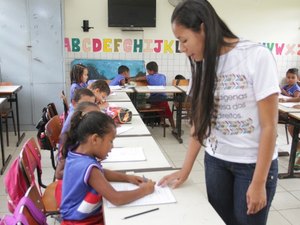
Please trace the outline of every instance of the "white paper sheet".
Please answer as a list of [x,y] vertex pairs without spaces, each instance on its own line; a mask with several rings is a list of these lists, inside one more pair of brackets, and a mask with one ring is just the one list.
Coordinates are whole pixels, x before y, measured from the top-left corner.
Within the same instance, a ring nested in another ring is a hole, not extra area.
[[121,162],[140,161],[145,161],[146,159],[144,152],[142,147],[120,147],[118,148],[112,148],[111,152],[108,153],[108,157],[104,160],[103,159],[102,163],[113,162]]
[[[169,203],[173,203],[177,202],[171,190],[168,186],[163,187],[155,185],[155,191],[151,194],[130,203],[122,206],[122,207],[139,206],[144,205],[163,204]],[[119,191],[133,190],[139,187],[133,184],[129,183],[111,182],[113,183],[111,183],[114,188]],[[108,207],[118,207],[107,201],[106,199],[105,201]]]
[[148,89],[153,90],[158,90],[165,89],[165,86],[148,86],[147,85]]
[[126,126],[126,127],[121,125],[120,127],[117,127],[116,131],[117,129],[117,135],[118,135],[127,131],[133,128],[132,126]]
[[121,90],[122,88],[122,86],[110,86],[108,87],[112,90]]

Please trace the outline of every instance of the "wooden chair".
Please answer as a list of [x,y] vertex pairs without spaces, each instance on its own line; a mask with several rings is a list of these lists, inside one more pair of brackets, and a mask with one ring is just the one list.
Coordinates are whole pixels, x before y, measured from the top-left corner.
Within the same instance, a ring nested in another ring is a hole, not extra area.
[[[43,202],[41,198],[38,190],[36,186],[35,185],[31,185],[27,191],[25,195],[27,197],[32,200],[32,201],[36,207],[36,208],[41,210],[41,212],[45,213],[45,208]],[[35,217],[30,211],[27,207],[24,206],[20,208],[20,212],[19,213],[24,215],[29,225],[37,225],[41,224],[37,221]],[[46,217],[46,214],[45,215]]]
[[[163,135],[165,138],[166,134],[166,127],[165,118],[166,118],[165,114],[165,110],[164,108],[160,108],[154,105],[150,105],[150,107],[146,107],[146,103],[146,99],[143,102],[143,98],[146,98],[146,94],[138,94],[140,95],[136,97],[139,101],[145,103],[143,104],[138,104],[138,105],[137,109],[140,114],[140,115],[143,120],[152,119],[158,118],[163,121]],[[148,84],[146,80],[142,80],[144,81],[135,81],[137,87],[138,86],[147,86]],[[153,128],[155,124],[154,123],[150,123],[150,124],[152,127]]]
[[[1,108],[0,109],[0,115],[2,119],[3,117],[3,123],[5,123],[6,132],[6,136],[7,146],[9,146],[9,137],[8,124],[8,120],[9,118],[12,119],[13,126],[14,130],[15,136],[17,135],[16,131],[16,127],[14,114],[12,102],[8,100],[9,104],[8,105]],[[13,85],[12,82],[0,82],[0,86],[9,86]]]
[[[34,139],[35,138],[30,138],[24,145],[21,151],[20,156],[20,167],[23,172],[28,188],[32,186],[32,185],[36,185],[34,173],[35,170],[39,170],[38,168],[40,158],[33,157],[32,150],[37,151],[40,157],[40,152]],[[54,215],[59,214],[59,207],[56,202],[55,194],[55,190],[58,182],[54,182],[46,186],[47,185],[40,185],[40,182],[38,182],[40,187],[41,186],[45,189],[43,195],[42,192],[37,190],[44,206],[44,211],[46,215]],[[38,179],[39,180],[41,180],[41,175],[42,173],[38,171],[37,173]]]
[[55,170],[56,168],[56,163],[54,153],[57,149],[57,144],[58,144],[60,139],[60,135],[63,125],[58,115],[56,115],[49,120],[45,126],[45,135],[48,137],[51,144],[50,156],[51,158],[52,166]]

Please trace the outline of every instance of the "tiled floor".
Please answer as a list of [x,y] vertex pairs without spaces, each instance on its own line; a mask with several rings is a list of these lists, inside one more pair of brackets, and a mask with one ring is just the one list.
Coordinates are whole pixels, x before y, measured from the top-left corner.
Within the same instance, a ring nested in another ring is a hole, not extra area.
[[[268,225],[300,225],[300,179],[284,179],[278,181],[277,192],[273,201],[268,221]],[[171,134],[169,128],[165,139],[162,135],[163,133],[162,128],[154,127],[153,130],[150,126],[149,129],[171,164],[175,167],[181,167],[183,162],[188,145],[189,127],[187,122],[183,122],[183,128],[184,132],[182,145],[178,143]],[[206,193],[203,164],[203,155],[204,151],[201,151],[196,161],[191,174],[190,177],[199,187],[199,189]],[[43,179],[44,183],[50,182],[53,175],[53,170],[50,163],[49,152],[45,151],[42,151],[43,162]],[[2,216],[8,212],[6,206],[6,196],[3,184],[3,176],[0,176],[0,216]],[[278,138],[277,143],[280,149],[288,151],[290,147],[286,143],[284,127],[279,124]],[[8,154],[12,154],[13,160],[18,154],[21,147],[16,148],[14,143],[16,143],[16,137],[11,133],[11,141],[10,139],[11,146],[5,148],[6,155]],[[279,157],[279,172],[287,172],[288,157]],[[26,132],[25,140],[32,136],[36,136],[36,131]],[[51,218],[50,218],[48,220],[49,224],[60,224]],[[200,210],[198,214],[201,214]]]

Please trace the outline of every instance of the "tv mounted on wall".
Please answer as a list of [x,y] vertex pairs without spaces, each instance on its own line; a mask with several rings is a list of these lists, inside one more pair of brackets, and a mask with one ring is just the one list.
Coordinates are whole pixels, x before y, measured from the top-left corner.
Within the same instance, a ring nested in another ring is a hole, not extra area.
[[108,27],[156,27],[156,0],[108,0]]

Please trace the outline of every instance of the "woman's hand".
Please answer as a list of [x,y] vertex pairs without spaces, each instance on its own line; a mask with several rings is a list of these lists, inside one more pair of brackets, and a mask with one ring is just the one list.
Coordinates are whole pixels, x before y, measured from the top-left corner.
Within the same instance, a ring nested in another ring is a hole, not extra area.
[[186,173],[182,170],[178,171],[177,171],[169,175],[165,176],[159,181],[158,185],[160,186],[164,186],[168,185],[172,187],[172,188],[176,188],[186,181],[188,177],[188,173]]
[[267,203],[267,198],[265,184],[256,185],[252,183],[251,183],[246,194],[247,208],[248,208],[247,213],[248,215],[253,214],[255,214],[265,207]]

